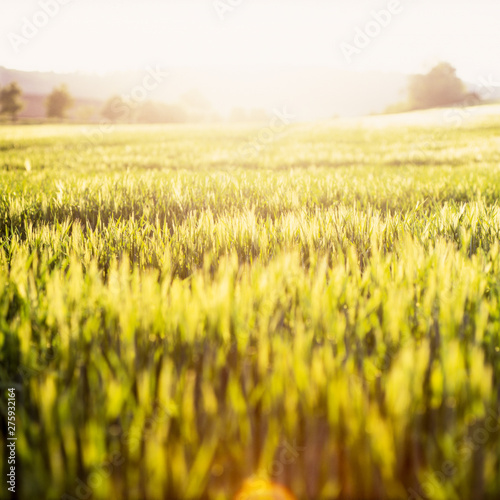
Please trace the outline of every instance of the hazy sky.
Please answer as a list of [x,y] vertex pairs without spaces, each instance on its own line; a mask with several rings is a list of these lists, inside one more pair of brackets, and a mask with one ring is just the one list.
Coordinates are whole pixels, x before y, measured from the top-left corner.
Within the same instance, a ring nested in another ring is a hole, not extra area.
[[[379,0],[375,1],[323,0],[21,0],[0,0],[0,65],[25,70],[94,71],[141,68],[151,64],[192,66],[209,65],[318,65],[357,70],[376,70],[408,72],[424,71],[440,60],[448,60],[458,68],[459,75],[470,80],[480,75],[500,75],[500,2],[496,0]],[[391,8],[392,15],[374,16],[375,12]],[[47,15],[41,8],[46,3]]]

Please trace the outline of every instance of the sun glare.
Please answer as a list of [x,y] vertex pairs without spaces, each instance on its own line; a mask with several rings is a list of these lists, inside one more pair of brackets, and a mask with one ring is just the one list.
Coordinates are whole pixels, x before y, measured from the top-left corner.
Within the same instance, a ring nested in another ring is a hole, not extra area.
[[[500,47],[500,34],[494,21],[500,18],[500,6],[484,0],[474,4],[444,1],[437,5],[426,0],[417,3],[404,0],[383,0],[350,4],[346,2],[320,0],[312,7],[306,2],[277,0],[272,2],[241,0],[144,2],[116,1],[63,2],[59,0],[46,0],[57,5],[45,15],[38,2],[11,2],[9,15],[1,18],[0,27],[6,35],[0,42],[0,58],[5,66],[26,69],[66,71],[108,71],[138,68],[151,63],[175,66],[318,65],[348,69],[411,72],[420,70],[441,58],[449,60],[467,74],[486,67],[490,52]],[[355,57],[346,57],[346,45],[353,47]],[[388,19],[384,13],[392,12]]]
[[51,499],[181,500],[500,499],[500,17],[500,2],[496,0],[0,0],[0,367],[3,479],[0,498]]

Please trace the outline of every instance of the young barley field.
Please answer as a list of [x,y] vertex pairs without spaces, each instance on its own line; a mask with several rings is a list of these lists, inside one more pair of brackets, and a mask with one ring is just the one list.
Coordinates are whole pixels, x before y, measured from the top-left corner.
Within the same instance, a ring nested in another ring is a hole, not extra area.
[[78,126],[0,126],[0,380],[2,387],[2,450],[7,446],[6,388],[16,388],[17,478],[19,499],[233,499],[250,477],[238,499],[286,498],[265,496],[264,487],[272,482],[283,485],[297,499],[497,499],[500,493],[500,121],[498,115],[465,121],[459,128],[365,120],[358,123],[338,121],[315,126],[293,125],[263,145],[258,128],[121,126],[105,133],[92,129],[92,143]]

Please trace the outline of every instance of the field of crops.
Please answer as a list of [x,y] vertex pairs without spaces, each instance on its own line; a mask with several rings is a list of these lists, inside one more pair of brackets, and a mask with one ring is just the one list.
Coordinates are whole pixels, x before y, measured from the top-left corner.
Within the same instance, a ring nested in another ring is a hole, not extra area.
[[121,126],[107,131],[70,126],[0,126],[0,379],[2,387],[2,451],[6,445],[5,388],[16,387],[18,499],[232,499],[251,476],[254,486],[237,499],[263,500],[266,481],[282,484],[298,499],[497,499],[500,493],[500,116],[465,121],[460,127],[384,125],[375,120],[292,126],[272,138],[257,127]]

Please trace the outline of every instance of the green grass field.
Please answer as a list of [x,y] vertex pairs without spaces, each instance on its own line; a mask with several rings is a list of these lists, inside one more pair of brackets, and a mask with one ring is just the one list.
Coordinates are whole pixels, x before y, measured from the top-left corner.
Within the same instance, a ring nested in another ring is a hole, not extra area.
[[[250,476],[283,484],[299,499],[497,499],[500,490],[500,115],[474,118],[454,129],[428,124],[404,125],[378,119],[307,126],[294,125],[264,143],[259,128],[123,126],[104,132],[92,128],[92,142],[78,126],[0,126],[0,376],[3,398],[8,387],[16,387],[17,474],[20,499],[231,499]],[[6,405],[2,403],[2,450],[6,445]],[[257,490],[251,500],[269,498]]]

